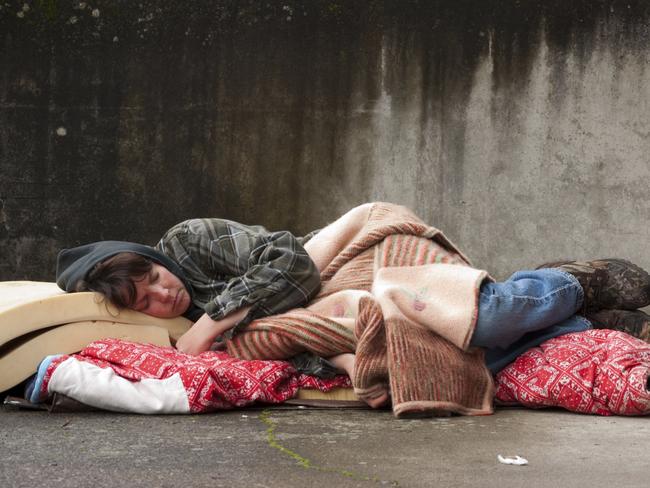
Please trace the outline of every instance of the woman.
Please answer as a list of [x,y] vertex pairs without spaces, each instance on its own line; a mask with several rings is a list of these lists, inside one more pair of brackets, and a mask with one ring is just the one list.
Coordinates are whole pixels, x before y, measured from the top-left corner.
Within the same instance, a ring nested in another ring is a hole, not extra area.
[[[182,352],[195,355],[209,349],[217,338],[237,325],[241,328],[256,318],[276,314],[307,303],[318,292],[320,285],[319,272],[302,245],[309,237],[297,238],[288,232],[270,232],[260,226],[250,226],[223,219],[193,219],[180,223],[169,229],[155,247],[120,241],[102,241],[60,251],[57,262],[57,284],[67,292],[95,291],[120,308],[128,308],[161,318],[185,317],[195,322],[192,328],[177,341],[176,348]],[[303,372],[333,374],[335,369],[352,370],[352,355],[348,354],[332,358],[332,364],[317,358],[303,356],[295,363]]]
[[[249,226],[222,219],[193,219],[178,224],[167,231],[155,247],[116,241],[105,241],[60,251],[57,267],[57,284],[66,291],[96,290],[119,307],[130,308],[153,316],[168,318],[182,315],[196,322],[175,346],[184,353],[195,354],[208,350],[219,336],[231,334],[233,328],[240,329],[258,318],[275,315],[306,304],[316,296],[320,287],[320,274],[341,250],[340,236],[359,232],[357,222],[365,222],[377,205],[365,204],[352,210],[322,231],[304,238],[297,238],[288,232],[270,232],[259,226]],[[576,312],[600,313],[604,310],[639,308],[650,304],[650,276],[642,269],[626,261],[613,259],[579,263],[555,263],[542,269],[516,273],[504,283],[493,283],[478,272],[478,300],[469,345],[487,349],[486,362],[493,373],[504,367],[519,354],[549,338],[590,328],[591,324]],[[469,261],[440,233],[422,231],[419,238],[431,243],[443,263],[466,266]],[[337,354],[329,359],[353,378],[354,358],[353,354]],[[379,406],[387,400],[388,392],[383,390],[364,400],[373,406]],[[385,204],[381,211],[400,213],[404,208]],[[317,360],[311,364],[328,365]]]

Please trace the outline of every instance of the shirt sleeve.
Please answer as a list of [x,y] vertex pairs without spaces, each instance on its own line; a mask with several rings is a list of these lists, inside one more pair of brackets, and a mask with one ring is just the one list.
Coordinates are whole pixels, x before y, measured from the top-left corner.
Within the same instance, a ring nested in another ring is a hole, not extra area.
[[[219,320],[244,306],[253,306],[251,312],[243,322],[247,323],[254,318],[278,313],[303,305],[316,295],[320,287],[320,274],[314,263],[296,237],[288,231],[270,232],[260,226],[249,226],[221,219],[195,219],[187,222],[183,232],[177,232],[167,240],[167,249],[184,248],[186,263],[180,263],[190,274],[199,272],[215,282],[215,293],[203,308],[213,320]],[[220,282],[226,285],[216,286]]]

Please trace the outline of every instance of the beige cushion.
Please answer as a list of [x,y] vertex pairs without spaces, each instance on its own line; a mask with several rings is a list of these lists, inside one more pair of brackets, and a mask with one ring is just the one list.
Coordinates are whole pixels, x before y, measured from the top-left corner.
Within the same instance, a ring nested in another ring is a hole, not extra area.
[[149,343],[161,346],[171,346],[167,329],[153,325],[145,325],[123,324],[106,321],[81,321],[57,326],[24,335],[0,348],[0,391],[4,391],[18,384],[36,372],[38,366],[45,357],[52,354],[70,354],[81,350],[90,343],[96,340],[107,338],[114,338],[143,343]]
[[55,325],[77,322],[99,320],[125,324],[158,326],[168,330],[171,338],[175,341],[192,325],[191,321],[182,317],[171,319],[161,319],[130,310],[120,310],[108,303],[98,294],[89,292],[75,293],[64,293],[55,283],[22,281],[13,281],[9,282],[0,282],[0,346],[25,334]]

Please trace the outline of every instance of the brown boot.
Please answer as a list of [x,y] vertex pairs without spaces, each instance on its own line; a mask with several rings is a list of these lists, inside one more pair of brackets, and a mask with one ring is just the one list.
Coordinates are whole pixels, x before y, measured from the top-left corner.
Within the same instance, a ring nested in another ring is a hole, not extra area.
[[583,306],[583,311],[589,313],[604,309],[620,309],[633,310],[644,307],[650,304],[650,276],[646,271],[630,262],[622,259],[601,259],[587,262],[567,261],[561,261],[542,265],[537,268],[557,268],[567,272],[576,277],[582,286],[585,293],[585,302]]
[[650,316],[642,311],[638,310],[602,310],[585,316],[591,321],[594,328],[611,329],[621,331],[646,342],[650,344]]

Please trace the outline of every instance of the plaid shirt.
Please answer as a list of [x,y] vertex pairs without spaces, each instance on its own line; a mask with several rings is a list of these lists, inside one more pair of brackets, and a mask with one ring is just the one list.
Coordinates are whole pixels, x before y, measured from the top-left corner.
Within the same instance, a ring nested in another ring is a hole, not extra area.
[[205,311],[212,319],[218,320],[243,307],[251,305],[252,309],[244,320],[238,324],[238,328],[259,317],[280,313],[304,304],[316,295],[320,287],[319,271],[302,246],[313,234],[301,239],[286,231],[270,232],[261,226],[249,226],[223,219],[189,219],[170,228],[154,248],[178,263],[192,287],[192,302],[202,310],[192,309],[185,315],[194,321]]

